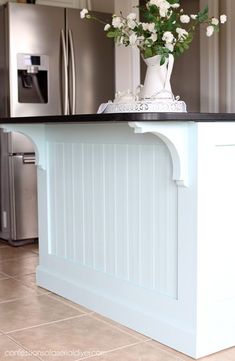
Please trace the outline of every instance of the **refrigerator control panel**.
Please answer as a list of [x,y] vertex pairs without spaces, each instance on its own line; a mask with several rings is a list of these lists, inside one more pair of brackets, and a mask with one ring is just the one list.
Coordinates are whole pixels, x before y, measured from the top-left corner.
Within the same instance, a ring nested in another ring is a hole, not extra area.
[[17,62],[18,84],[18,102],[26,104],[33,103],[48,103],[48,77],[49,59],[47,55],[23,54],[17,54]]

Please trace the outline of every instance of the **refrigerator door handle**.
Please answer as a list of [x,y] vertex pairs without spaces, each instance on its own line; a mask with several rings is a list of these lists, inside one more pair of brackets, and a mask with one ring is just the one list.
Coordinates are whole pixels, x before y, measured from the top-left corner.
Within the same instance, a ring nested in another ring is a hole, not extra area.
[[76,114],[75,113],[76,103],[76,86],[75,69],[75,57],[74,48],[73,37],[71,29],[70,28],[68,32],[69,36],[69,42],[71,54],[72,78],[72,115]]
[[65,35],[63,28],[61,31],[62,47],[63,60],[64,68],[64,75],[65,79],[64,88],[64,115],[68,115],[68,61],[66,48]]

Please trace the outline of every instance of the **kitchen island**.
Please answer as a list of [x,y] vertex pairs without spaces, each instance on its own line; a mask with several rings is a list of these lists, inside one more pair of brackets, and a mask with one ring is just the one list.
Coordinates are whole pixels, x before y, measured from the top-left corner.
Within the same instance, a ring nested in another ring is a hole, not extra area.
[[18,131],[24,133],[33,141],[37,155],[40,263],[37,269],[37,281],[38,285],[102,314],[194,358],[198,358],[235,345],[235,221],[235,167],[235,114],[158,113],[111,114],[17,118],[1,119],[0,127],[8,131]]

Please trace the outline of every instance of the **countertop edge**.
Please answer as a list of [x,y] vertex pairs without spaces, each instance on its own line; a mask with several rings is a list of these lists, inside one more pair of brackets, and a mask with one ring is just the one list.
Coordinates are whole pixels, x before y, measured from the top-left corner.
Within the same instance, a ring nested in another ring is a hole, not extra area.
[[0,117],[0,124],[16,124],[14,123],[23,124],[30,124],[34,123],[36,124],[41,123],[46,124],[63,123],[67,124],[76,123],[104,123],[108,122],[112,123],[123,122],[131,122],[135,121],[146,122],[152,121],[157,122],[162,121],[166,121],[209,122],[231,122],[235,121],[235,113],[170,113],[117,113],[95,114],[60,115],[37,116],[15,117]]

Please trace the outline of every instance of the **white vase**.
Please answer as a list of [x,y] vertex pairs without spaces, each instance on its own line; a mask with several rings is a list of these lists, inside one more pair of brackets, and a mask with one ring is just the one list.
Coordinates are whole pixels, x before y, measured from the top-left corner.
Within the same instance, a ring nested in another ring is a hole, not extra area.
[[168,58],[163,65],[160,65],[161,57],[162,56],[158,55],[145,59],[144,60],[147,66],[147,69],[144,84],[140,91],[139,98],[142,99],[172,99],[173,97],[170,81],[171,76],[173,68],[174,61],[174,57],[170,54]]

